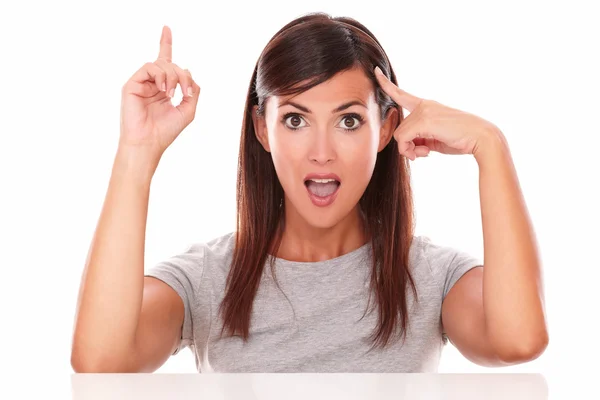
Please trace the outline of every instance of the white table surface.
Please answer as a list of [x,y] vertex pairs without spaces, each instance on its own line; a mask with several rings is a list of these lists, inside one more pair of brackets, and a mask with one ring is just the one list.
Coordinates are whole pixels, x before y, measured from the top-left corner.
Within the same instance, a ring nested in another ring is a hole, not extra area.
[[264,374],[71,374],[72,396],[73,400],[94,399],[145,399],[224,399],[278,400],[311,399],[377,400],[394,399],[425,399],[430,400],[445,399],[468,400],[520,399],[535,400],[548,398],[547,381],[543,375],[531,373],[436,374]]

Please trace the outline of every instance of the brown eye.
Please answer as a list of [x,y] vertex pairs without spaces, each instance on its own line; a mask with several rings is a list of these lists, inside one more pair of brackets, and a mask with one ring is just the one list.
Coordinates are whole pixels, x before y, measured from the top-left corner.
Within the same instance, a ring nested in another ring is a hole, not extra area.
[[286,125],[286,127],[292,130],[296,130],[301,128],[305,126],[301,125],[300,125],[303,119],[300,115],[296,114],[289,113],[283,116],[282,122]]
[[352,128],[354,127],[354,123],[351,118],[345,118],[345,126],[348,128]]
[[343,125],[339,127],[348,131],[353,131],[361,127],[362,123],[362,116],[361,118],[359,114],[354,114],[352,115],[348,115],[344,117],[342,121]]

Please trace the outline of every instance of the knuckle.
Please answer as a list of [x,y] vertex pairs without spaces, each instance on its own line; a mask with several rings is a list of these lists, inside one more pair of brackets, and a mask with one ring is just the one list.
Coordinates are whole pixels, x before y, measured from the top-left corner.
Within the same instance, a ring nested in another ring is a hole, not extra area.
[[157,65],[152,63],[148,68],[149,70],[158,75],[164,73],[164,71],[161,67]]
[[168,70],[170,67],[169,68],[169,64],[166,60],[159,58],[153,64],[164,70]]
[[133,81],[129,80],[130,81],[125,82],[121,88],[121,94],[124,95],[131,93],[134,89],[135,88],[135,84]]
[[435,110],[435,109],[439,103],[434,100],[428,99],[424,99],[422,102],[423,105],[425,110],[429,113],[430,113]]
[[161,67],[161,65],[154,63],[151,64],[153,65],[149,68],[158,76],[164,77],[166,73],[165,69]]
[[167,80],[172,83],[178,81],[178,77],[176,73],[173,71],[168,71],[170,72],[166,72]]
[[193,77],[189,69],[185,69],[184,71],[185,75],[189,78],[191,82],[195,82],[194,81]]
[[422,99],[417,106],[418,114],[422,116],[427,116],[430,114],[431,110],[430,100],[424,99]]
[[179,79],[188,82],[189,80],[189,78],[182,68],[174,64],[172,64],[173,66],[173,68],[177,75]]

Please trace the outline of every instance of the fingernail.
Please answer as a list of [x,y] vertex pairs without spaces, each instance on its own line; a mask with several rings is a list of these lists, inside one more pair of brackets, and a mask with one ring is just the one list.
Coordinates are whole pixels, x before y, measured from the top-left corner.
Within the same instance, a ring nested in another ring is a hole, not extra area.
[[170,98],[174,97],[175,88],[171,88],[171,90],[169,92],[169,97],[172,97]]
[[193,95],[192,89],[193,88],[189,87],[187,89],[187,95],[190,97],[194,96]]
[[377,65],[375,68],[375,72],[379,74],[384,76],[383,72],[381,70]]

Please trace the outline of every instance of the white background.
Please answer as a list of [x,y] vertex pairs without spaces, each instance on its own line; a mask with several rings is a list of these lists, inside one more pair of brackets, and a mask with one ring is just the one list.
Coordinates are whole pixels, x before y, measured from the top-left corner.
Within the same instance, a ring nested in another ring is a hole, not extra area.
[[[243,108],[250,77],[260,52],[277,29],[305,12],[320,11],[357,18],[377,36],[392,61],[400,86],[410,93],[476,114],[497,124],[508,139],[537,236],[543,261],[550,344],[544,355],[531,363],[503,369],[487,369],[468,362],[449,344],[444,351],[439,372],[542,372],[548,379],[551,394],[572,389],[569,378],[598,368],[598,257],[599,235],[598,152],[599,31],[593,2],[395,1],[391,2],[305,1],[296,3],[260,2],[145,1],[108,4],[104,2],[3,2],[0,8],[0,203],[0,256],[2,271],[2,366],[17,376],[10,381],[44,393],[68,393],[71,336],[79,282],[90,243],[104,199],[119,133],[120,91],[123,84],[144,62],[156,60],[162,24],[173,29],[173,62],[190,70],[202,89],[196,120],[182,133],[164,155],[152,182],[146,241],[146,268],[198,241],[206,241],[233,230],[235,219],[235,177]],[[412,163],[418,233],[483,257],[477,165],[471,157],[435,155]],[[193,354],[188,349],[169,360],[158,372],[195,372]],[[37,384],[25,384],[27,373],[35,377]]]

